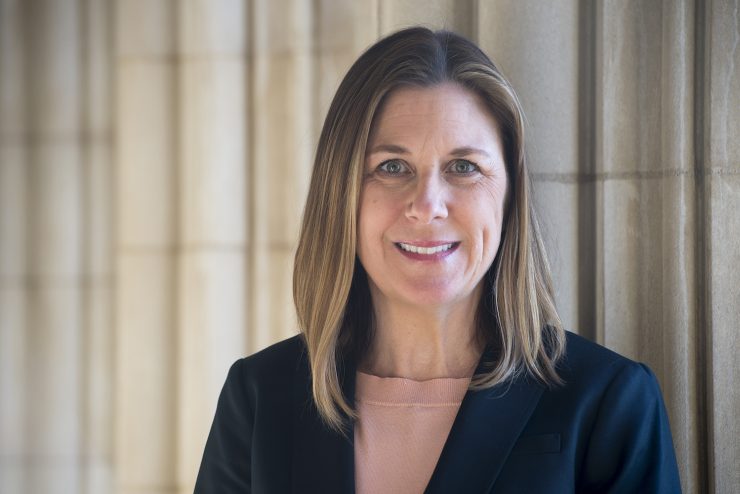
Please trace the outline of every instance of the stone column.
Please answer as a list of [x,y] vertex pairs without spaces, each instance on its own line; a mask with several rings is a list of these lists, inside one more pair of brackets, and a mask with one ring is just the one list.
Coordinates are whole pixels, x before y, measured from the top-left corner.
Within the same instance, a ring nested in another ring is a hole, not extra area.
[[[246,1],[187,0],[179,3],[178,22],[180,61],[178,68],[179,92],[179,158],[181,169],[178,179],[179,218],[178,301],[179,382],[178,481],[180,493],[192,493],[203,450],[213,417],[218,396],[230,365],[247,351],[246,303],[247,213],[247,144],[248,134],[246,26],[248,21]],[[257,292],[264,287],[252,287]]]
[[251,272],[249,278],[249,351],[252,352],[298,332],[292,298],[292,266],[303,204],[305,200],[315,143],[312,125],[314,112],[312,23],[313,11],[309,3],[293,0],[257,0],[252,4],[250,77],[251,83],[251,148],[249,157],[250,183],[250,228],[249,243]]
[[176,106],[177,94],[175,48],[176,28],[175,2],[171,0],[118,0],[115,12],[115,168],[116,172],[115,207],[115,281],[116,442],[117,492],[128,494],[151,492],[176,492],[177,440],[177,334],[175,330],[176,290],[175,255],[177,232]]
[[29,99],[29,152],[28,185],[29,223],[28,227],[29,287],[26,365],[27,379],[24,384],[26,395],[25,429],[27,492],[49,493],[76,492],[81,488],[80,469],[83,388],[82,383],[82,311],[83,181],[81,143],[80,14],[78,3],[74,0],[29,2],[26,21],[28,57],[34,63],[27,66]]
[[702,200],[703,224],[699,234],[705,260],[701,296],[707,305],[700,322],[700,331],[706,334],[707,362],[707,398],[709,446],[708,464],[710,492],[724,493],[734,492],[740,484],[740,423],[736,417],[740,408],[740,393],[736,385],[740,380],[740,334],[738,330],[740,291],[740,243],[738,234],[740,230],[740,113],[740,4],[738,0],[728,1],[713,0],[703,3],[699,12],[703,16],[702,77],[703,89],[700,93],[702,99],[700,168],[703,181],[699,190]]
[[26,315],[28,300],[27,244],[26,235],[29,219],[26,206],[28,165],[24,67],[25,61],[23,37],[24,18],[21,0],[0,0],[0,112],[0,439],[0,492],[12,494],[24,492],[25,428],[26,339],[27,329]]

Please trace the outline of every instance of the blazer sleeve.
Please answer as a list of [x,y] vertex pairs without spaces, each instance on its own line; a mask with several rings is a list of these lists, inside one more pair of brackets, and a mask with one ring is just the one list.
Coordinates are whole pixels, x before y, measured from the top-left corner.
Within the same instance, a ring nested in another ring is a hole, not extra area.
[[232,365],[220,395],[215,416],[206,444],[194,491],[195,494],[210,494],[251,493],[251,453],[253,414],[246,392],[244,372],[244,358]]
[[602,398],[586,448],[582,481],[583,492],[616,493],[681,493],[678,470],[667,415],[658,383],[654,375],[646,365],[629,362],[618,372],[607,388]]

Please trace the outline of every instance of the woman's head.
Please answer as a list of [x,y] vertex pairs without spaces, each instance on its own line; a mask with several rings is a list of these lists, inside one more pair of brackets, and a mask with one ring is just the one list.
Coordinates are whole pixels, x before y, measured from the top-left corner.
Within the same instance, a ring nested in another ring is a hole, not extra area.
[[[445,92],[468,101],[495,129],[505,178],[500,200],[500,235],[492,252],[480,257],[491,263],[474,275],[483,274],[483,283],[479,285],[478,330],[482,339],[495,347],[497,357],[489,373],[475,378],[474,383],[481,386],[493,385],[523,370],[546,382],[557,382],[554,364],[562,349],[563,334],[553,303],[550,277],[532,209],[524,153],[523,112],[513,89],[485,54],[471,42],[451,32],[433,32],[424,28],[410,28],[391,35],[374,44],[354,63],[339,86],[325,121],[318,146],[296,257],[294,275],[294,295],[299,323],[306,339],[313,378],[313,394],[319,410],[329,425],[340,427],[342,412],[349,417],[354,414],[342,396],[337,369],[342,357],[360,357],[372,337],[372,309],[367,274],[358,258],[358,242],[360,201],[370,162],[368,143],[387,105],[416,90],[418,95]],[[488,204],[496,215],[495,201]]]
[[480,299],[484,277],[491,266],[498,250],[502,227],[507,186],[507,174],[498,124],[480,96],[452,81],[425,87],[405,86],[393,90],[385,98],[374,119],[366,148],[363,184],[358,212],[357,256],[367,275],[375,315],[393,313],[392,306],[411,308],[431,314],[466,314],[472,318]]

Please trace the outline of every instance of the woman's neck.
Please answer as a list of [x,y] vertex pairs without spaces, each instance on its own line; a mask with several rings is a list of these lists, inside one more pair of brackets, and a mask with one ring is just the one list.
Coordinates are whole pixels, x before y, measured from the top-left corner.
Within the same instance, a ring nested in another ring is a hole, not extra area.
[[375,313],[375,330],[371,347],[360,365],[360,371],[383,377],[402,377],[417,380],[424,380],[446,377],[468,377],[472,375],[479,360],[483,347],[476,330],[475,319],[476,307],[469,304],[459,304],[451,308],[438,308],[432,311],[428,308],[404,306],[399,304],[389,304],[376,299],[374,303]]

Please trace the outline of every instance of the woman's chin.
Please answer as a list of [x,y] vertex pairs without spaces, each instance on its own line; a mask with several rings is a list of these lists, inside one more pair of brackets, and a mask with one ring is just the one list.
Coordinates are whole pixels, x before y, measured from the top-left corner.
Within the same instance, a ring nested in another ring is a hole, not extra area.
[[400,297],[407,305],[422,308],[437,310],[448,308],[469,303],[472,299],[472,294],[473,290],[460,290],[453,287],[436,284],[432,285],[417,284]]

